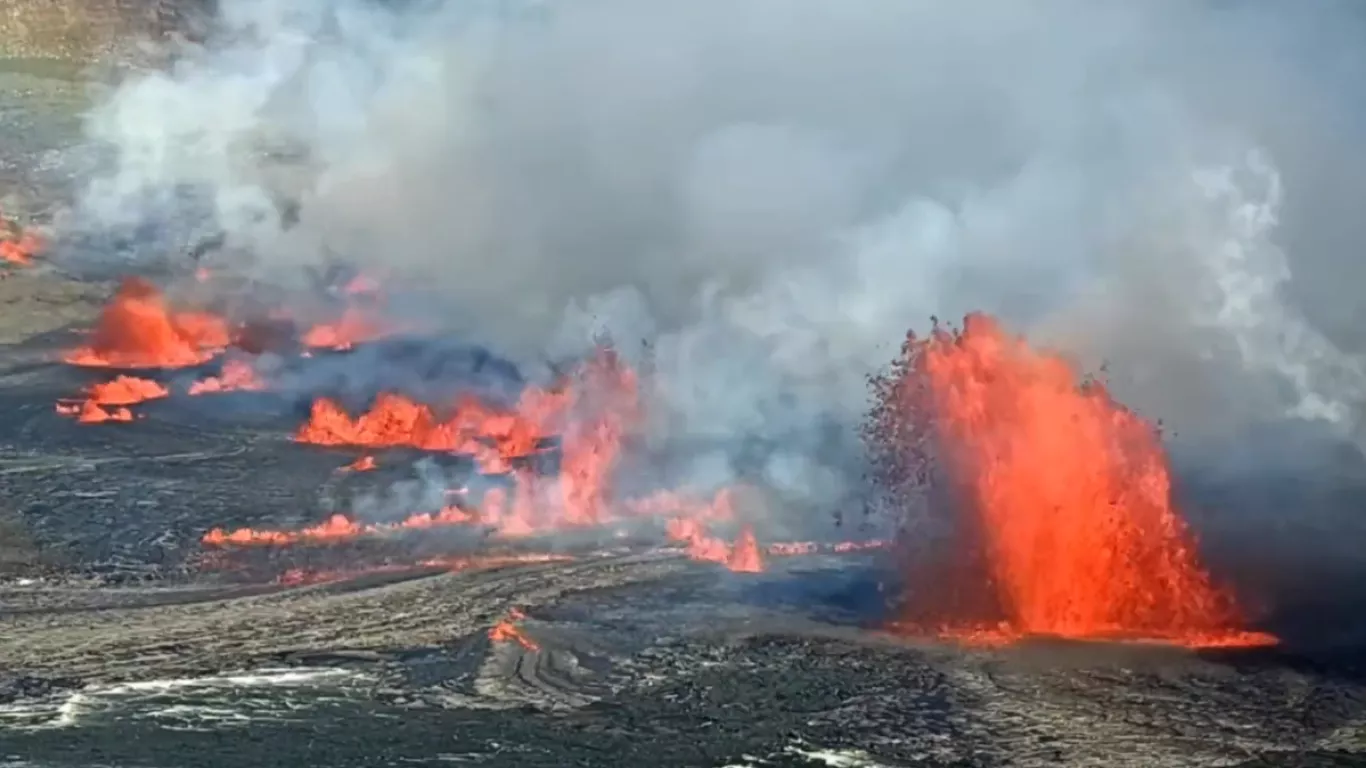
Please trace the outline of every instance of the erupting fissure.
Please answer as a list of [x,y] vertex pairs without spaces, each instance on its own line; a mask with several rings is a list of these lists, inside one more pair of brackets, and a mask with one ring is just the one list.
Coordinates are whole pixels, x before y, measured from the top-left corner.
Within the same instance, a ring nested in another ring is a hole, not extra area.
[[32,266],[35,255],[43,248],[43,240],[36,234],[21,227],[16,223],[8,219],[0,211],[0,263],[18,267]]
[[1059,355],[1036,351],[983,314],[968,315],[961,332],[936,328],[924,339],[910,334],[890,373],[872,380],[876,402],[866,434],[879,479],[895,504],[925,506],[941,530],[921,525],[904,531],[910,564],[906,625],[970,640],[1005,641],[1026,636],[1159,641],[1192,646],[1267,644],[1275,638],[1241,630],[1242,618],[1230,592],[1217,587],[1199,563],[1193,538],[1172,503],[1168,468],[1157,430],[1115,402],[1098,381],[1079,382],[1075,368]]
[[[634,372],[608,347],[603,346],[577,370],[551,388],[527,387],[513,408],[498,408],[469,395],[457,399],[447,414],[394,393],[381,394],[367,412],[353,419],[338,403],[322,397],[314,401],[309,421],[295,433],[299,442],[323,445],[375,448],[405,447],[470,455],[483,473],[513,475],[515,492],[511,508],[506,508],[504,495],[484,499],[483,518],[506,533],[529,532],[565,525],[593,525],[610,519],[610,480],[628,432],[638,419],[637,384]],[[560,469],[556,493],[528,460],[547,451],[552,441],[558,441]]]
[[201,364],[209,360],[228,346],[231,338],[228,323],[221,317],[208,312],[176,311],[168,307],[160,289],[142,278],[126,278],[111,301],[105,306],[84,345],[65,356],[67,362],[80,366],[123,368],[179,368]]

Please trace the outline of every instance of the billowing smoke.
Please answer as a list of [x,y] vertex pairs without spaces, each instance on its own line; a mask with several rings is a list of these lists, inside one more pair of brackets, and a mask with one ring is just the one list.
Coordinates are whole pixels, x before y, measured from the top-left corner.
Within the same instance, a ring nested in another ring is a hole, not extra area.
[[[906,329],[979,308],[1108,372],[1118,395],[1197,447],[1243,440],[1253,424],[1299,422],[1334,438],[1357,442],[1366,371],[1359,356],[1365,218],[1354,209],[1366,191],[1366,117],[1359,85],[1366,73],[1366,14],[1350,1],[1139,3],[1032,0],[988,4],[901,0],[691,0],[441,1],[223,0],[217,34],[166,72],[132,77],[90,115],[90,138],[115,149],[115,164],[87,187],[72,221],[84,229],[138,231],[155,249],[173,246],[186,229],[226,235],[219,259],[281,284],[334,257],[387,271],[425,321],[528,362],[577,352],[605,329],[629,355],[648,342],[659,472],[701,487],[744,474],[821,513],[846,503],[858,488],[859,456],[851,427],[866,407],[865,375],[890,360]],[[1283,460],[1279,437],[1238,459],[1241,472]]]

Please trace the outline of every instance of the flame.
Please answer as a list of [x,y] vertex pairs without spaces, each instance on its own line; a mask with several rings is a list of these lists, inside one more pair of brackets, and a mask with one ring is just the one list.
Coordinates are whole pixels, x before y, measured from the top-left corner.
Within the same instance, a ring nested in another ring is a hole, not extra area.
[[538,651],[541,647],[525,635],[514,622],[520,621],[526,618],[524,613],[515,608],[510,610],[507,617],[490,629],[488,635],[492,642],[515,642],[528,651]]
[[65,356],[67,362],[81,366],[139,368],[178,368],[203,363],[226,347],[231,339],[225,319],[209,313],[169,310],[161,293],[154,285],[140,278],[127,278],[102,312],[85,345]]
[[[902,462],[914,474],[930,454],[945,476],[957,510],[958,550],[978,567],[972,594],[956,606],[918,606],[923,614],[950,635],[973,642],[997,642],[1042,635],[1079,639],[1132,638],[1194,646],[1264,644],[1275,638],[1239,630],[1241,619],[1231,594],[1216,588],[1198,561],[1193,538],[1172,504],[1168,469],[1157,432],[1137,416],[1116,403],[1098,382],[1078,384],[1075,370],[1063,357],[1033,350],[983,314],[968,315],[960,333],[938,329],[922,340],[910,335],[891,374],[873,381],[878,400],[869,434],[884,459]],[[892,487],[909,476],[892,473]]]
[[259,378],[253,366],[244,360],[230,359],[224,362],[219,376],[207,378],[193,382],[189,388],[188,395],[197,395],[235,391],[258,391],[266,389],[266,383]]

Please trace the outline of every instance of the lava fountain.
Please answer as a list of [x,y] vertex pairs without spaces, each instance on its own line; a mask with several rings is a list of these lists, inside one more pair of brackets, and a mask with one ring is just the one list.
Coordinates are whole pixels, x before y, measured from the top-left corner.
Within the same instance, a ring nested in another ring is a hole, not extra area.
[[[1157,430],[1115,401],[1099,381],[1080,381],[1075,368],[1059,355],[1034,350],[986,315],[972,314],[959,332],[937,328],[925,339],[910,334],[890,372],[872,380],[876,403],[866,432],[877,474],[892,499],[909,506],[921,501],[931,523],[943,523],[950,534],[911,567],[906,625],[960,639],[997,643],[1028,636],[1156,641],[1191,646],[1274,644],[1268,635],[1241,631],[1242,617],[1231,593],[1216,586],[1199,561],[1193,537],[1172,502],[1169,470]],[[933,525],[907,527],[907,546],[934,534]]]
[[80,366],[123,368],[180,368],[203,363],[222,351],[230,343],[230,330],[225,319],[211,313],[173,310],[168,307],[160,290],[148,281],[138,278],[127,278],[101,313],[84,346],[74,350],[65,357],[66,362]]

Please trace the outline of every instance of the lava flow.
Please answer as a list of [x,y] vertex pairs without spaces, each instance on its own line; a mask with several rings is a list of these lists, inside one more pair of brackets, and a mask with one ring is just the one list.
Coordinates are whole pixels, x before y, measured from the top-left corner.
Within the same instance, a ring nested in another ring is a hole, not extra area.
[[[573,374],[550,389],[527,387],[513,409],[497,408],[468,395],[457,400],[447,414],[439,415],[434,409],[397,394],[380,394],[368,412],[353,418],[336,402],[323,398],[314,401],[309,421],[296,432],[297,441],[325,445],[379,448],[403,446],[471,455],[485,473],[514,473],[518,485],[514,508],[517,526],[529,531],[568,525],[592,525],[610,519],[609,480],[627,433],[638,416],[635,374],[609,349],[603,348]],[[546,483],[520,461],[537,454],[552,436],[559,436],[561,475],[557,483],[559,498],[545,498]],[[527,504],[534,495],[539,503]]]
[[375,458],[370,455],[363,455],[351,463],[343,467],[338,471],[349,472],[362,472],[375,470],[378,466]]
[[69,353],[64,359],[70,363],[83,366],[125,368],[176,368],[196,365],[209,360],[229,344],[230,334],[227,321],[211,313],[173,310],[168,307],[160,290],[147,281],[139,278],[127,278],[103,310],[85,345]]
[[128,422],[134,418],[132,412],[126,407],[150,400],[167,397],[170,390],[156,381],[124,375],[120,375],[113,380],[93,385],[85,389],[85,401],[77,403],[58,403],[57,408],[58,414],[75,416],[80,423]]
[[304,333],[301,340],[304,345],[311,348],[342,351],[351,349],[357,344],[375,340],[390,334],[394,329],[369,313],[355,307],[347,307],[335,322],[316,324]]
[[125,407],[104,408],[92,400],[87,400],[77,403],[57,403],[56,408],[57,412],[62,415],[74,416],[79,423],[86,424],[94,424],[110,422],[131,422],[134,417],[132,411]]
[[266,389],[266,384],[258,376],[251,364],[239,359],[231,359],[224,362],[219,376],[206,378],[193,382],[188,389],[189,396],[235,391],[260,391]]
[[133,405],[150,400],[169,396],[169,389],[157,382],[149,379],[120,375],[113,380],[93,385],[86,390],[89,399],[100,405],[109,405],[122,406]]
[[488,636],[492,642],[515,642],[528,651],[539,651],[539,645],[525,635],[520,629],[515,622],[520,621],[526,618],[523,612],[514,608],[509,611],[507,618],[501,621],[489,630]]
[[[910,335],[890,374],[873,380],[876,402],[868,435],[879,474],[888,488],[902,492],[929,479],[931,508],[948,511],[952,552],[960,573],[920,573],[910,587],[933,583],[927,594],[912,598],[908,623],[962,639],[997,642],[1028,636],[1156,641],[1191,646],[1274,644],[1270,635],[1240,631],[1241,617],[1231,594],[1216,587],[1199,563],[1193,539],[1172,503],[1168,469],[1157,432],[1140,418],[1115,402],[1099,382],[1079,383],[1075,370],[1062,357],[1033,350],[987,316],[974,314],[957,333],[936,328],[926,339]],[[969,574],[971,586],[945,601],[944,593],[962,587]]]
[[34,257],[43,246],[43,240],[36,235],[8,221],[0,213],[0,263],[5,263],[16,266],[32,266]]
[[763,555],[757,543],[751,526],[743,526],[733,545],[723,539],[708,535],[705,525],[696,519],[679,517],[669,520],[666,531],[670,539],[686,545],[685,552],[691,559],[722,564],[734,572],[747,573],[758,573],[764,570]]

